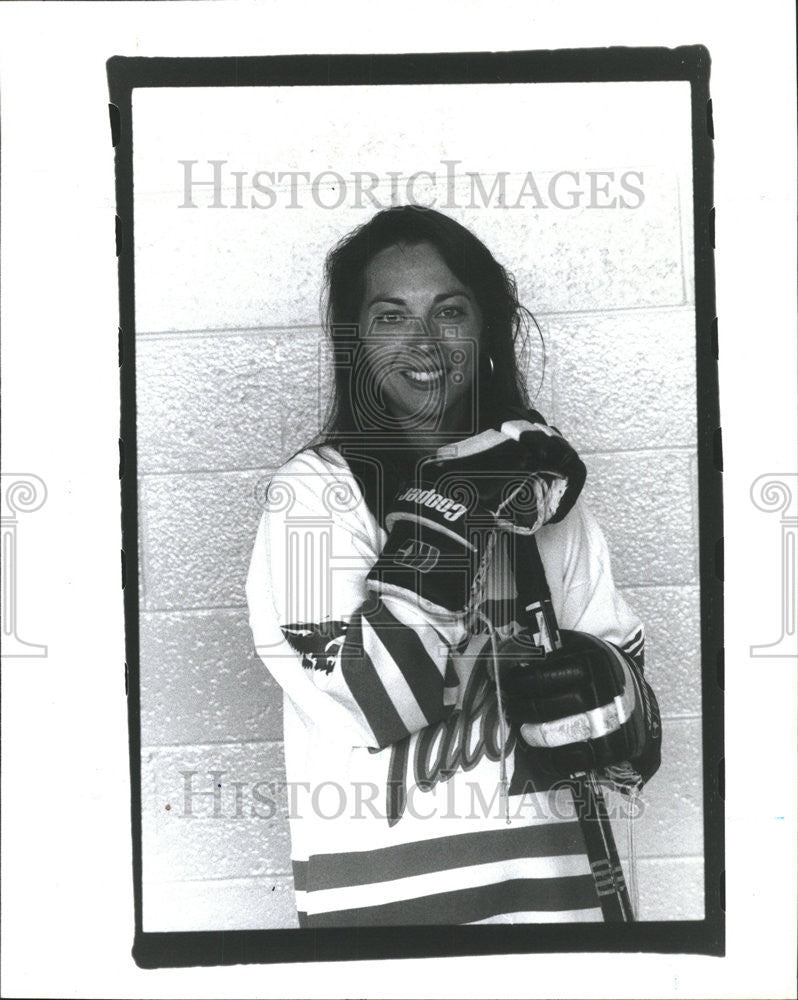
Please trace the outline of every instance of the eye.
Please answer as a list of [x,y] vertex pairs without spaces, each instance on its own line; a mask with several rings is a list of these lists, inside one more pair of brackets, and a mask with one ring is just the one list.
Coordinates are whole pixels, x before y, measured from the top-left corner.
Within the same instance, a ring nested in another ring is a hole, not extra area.
[[455,320],[463,318],[465,315],[465,310],[458,306],[450,305],[442,308],[438,313],[438,317],[445,320]]
[[403,315],[395,311],[387,311],[379,314],[375,317],[375,322],[382,324],[390,325],[398,323],[403,319]]

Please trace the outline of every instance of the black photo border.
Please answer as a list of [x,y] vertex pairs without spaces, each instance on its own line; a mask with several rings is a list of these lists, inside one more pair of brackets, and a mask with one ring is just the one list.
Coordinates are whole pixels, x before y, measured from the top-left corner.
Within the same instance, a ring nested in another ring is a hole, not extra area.
[[[187,58],[110,58],[107,63],[116,176],[116,240],[119,279],[120,469],[122,512],[122,574],[125,620],[125,680],[128,704],[135,925],[132,955],[141,968],[552,952],[647,952],[725,955],[723,755],[723,585],[722,468],[717,367],[717,323],[715,311],[712,113],[709,92],[710,53],[701,44],[674,48],[618,48],[535,51]],[[691,86],[695,279],[700,608],[701,621],[705,916],[702,921],[659,921],[617,925],[599,924],[369,927],[186,932],[144,932],[142,922],[142,824],[140,738],[138,547],[132,125],[132,90],[144,87],[326,86],[635,81],[688,80]]]

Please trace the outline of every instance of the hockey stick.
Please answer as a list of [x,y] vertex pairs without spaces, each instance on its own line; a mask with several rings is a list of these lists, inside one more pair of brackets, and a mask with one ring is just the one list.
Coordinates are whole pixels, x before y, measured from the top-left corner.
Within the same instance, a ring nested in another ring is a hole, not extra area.
[[[571,774],[571,788],[601,909],[605,922],[633,922],[635,918],[602,791],[594,770]],[[533,632],[546,633],[552,650],[562,648],[562,641],[542,563],[534,535],[514,534],[509,547],[518,595],[526,620],[520,623],[524,628],[524,636],[533,650]],[[534,658],[530,655],[530,667]]]

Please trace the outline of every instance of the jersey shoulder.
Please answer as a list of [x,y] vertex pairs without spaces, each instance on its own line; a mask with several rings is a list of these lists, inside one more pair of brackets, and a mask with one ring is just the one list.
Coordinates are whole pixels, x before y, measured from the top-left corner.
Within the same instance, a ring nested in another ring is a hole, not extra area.
[[271,475],[266,492],[266,509],[271,515],[286,510],[286,519],[293,515],[326,517],[356,533],[364,533],[371,537],[376,528],[357,479],[346,460],[336,448],[322,444],[318,449],[308,448],[296,453]]

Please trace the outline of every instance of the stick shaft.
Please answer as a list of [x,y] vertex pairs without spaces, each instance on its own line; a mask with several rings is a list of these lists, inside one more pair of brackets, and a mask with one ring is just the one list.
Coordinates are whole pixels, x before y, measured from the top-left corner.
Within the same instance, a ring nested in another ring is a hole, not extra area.
[[[571,788],[602,912],[605,922],[632,922],[635,918],[602,791],[594,770],[573,775]],[[519,599],[527,620],[520,623],[532,631],[546,632],[552,649],[561,648],[562,642],[543,566],[534,536],[513,535],[510,539],[511,557]]]

